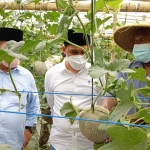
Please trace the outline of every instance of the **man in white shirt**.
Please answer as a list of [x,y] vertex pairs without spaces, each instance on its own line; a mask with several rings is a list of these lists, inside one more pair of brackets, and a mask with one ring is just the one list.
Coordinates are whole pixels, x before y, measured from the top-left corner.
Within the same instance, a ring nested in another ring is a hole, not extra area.
[[[73,125],[71,125],[68,119],[58,117],[61,116],[60,111],[61,108],[65,102],[70,102],[70,98],[72,95],[72,101],[73,105],[83,109],[91,105],[91,96],[86,96],[86,94],[91,94],[92,90],[92,78],[88,74],[88,69],[91,64],[87,63],[88,59],[84,58],[84,53],[82,49],[66,42],[64,42],[64,46],[61,48],[66,56],[62,63],[56,65],[48,70],[45,76],[45,89],[47,101],[50,106],[51,110],[53,116],[59,116],[54,118],[53,119],[53,124],[51,130],[50,136],[51,150],[93,150],[93,143],[86,139],[82,134],[79,129],[78,121],[75,121]],[[75,33],[72,29],[68,29],[68,40],[73,43],[80,46],[85,49],[87,48],[87,44],[85,39],[85,35],[82,33]],[[94,95],[98,94],[99,89],[94,85],[93,88],[93,93]],[[91,36],[87,35],[89,44],[90,42],[90,37]],[[53,92],[56,94],[49,94]],[[57,94],[57,92],[61,93],[63,94]]]

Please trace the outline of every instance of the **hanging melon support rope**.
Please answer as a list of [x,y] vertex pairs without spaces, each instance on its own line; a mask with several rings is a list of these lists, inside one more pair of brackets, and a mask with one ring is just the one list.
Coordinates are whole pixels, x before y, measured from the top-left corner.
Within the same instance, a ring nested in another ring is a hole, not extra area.
[[[94,47],[94,35],[93,26],[95,13],[95,9],[94,8],[95,4],[95,0],[91,0],[91,46],[92,44],[91,53],[91,67],[93,65],[93,61]],[[93,96],[93,77],[92,80],[92,101],[91,108],[93,112],[94,110]]]

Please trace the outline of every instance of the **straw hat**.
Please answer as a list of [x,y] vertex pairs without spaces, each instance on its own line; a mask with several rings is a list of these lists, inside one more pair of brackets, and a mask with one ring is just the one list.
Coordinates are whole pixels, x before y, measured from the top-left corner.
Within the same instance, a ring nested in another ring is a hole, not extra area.
[[144,21],[146,22],[136,23],[138,24],[125,25],[119,28],[115,31],[113,35],[115,43],[121,48],[125,50],[125,51],[132,52],[134,44],[135,44],[134,35],[137,30],[141,28],[150,28],[150,22]]

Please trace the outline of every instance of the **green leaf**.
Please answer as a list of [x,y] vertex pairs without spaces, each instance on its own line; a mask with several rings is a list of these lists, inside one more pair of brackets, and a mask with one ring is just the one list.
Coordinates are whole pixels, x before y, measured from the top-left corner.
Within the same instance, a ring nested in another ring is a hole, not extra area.
[[[129,69],[123,69],[129,65],[130,61],[126,59],[121,59],[123,60],[115,60],[109,63],[109,62],[104,61],[104,66],[102,66],[99,64],[101,67],[100,67],[96,65],[91,66],[88,71],[89,71],[88,73],[91,77],[96,78],[98,78],[102,76],[107,73],[114,77],[115,77],[115,76],[119,70],[121,73],[122,69],[124,71],[129,71]],[[99,62],[97,61],[99,63],[103,61],[101,57],[102,54],[97,54],[98,52],[96,53],[97,55],[98,56],[100,55],[100,59],[101,58]]]
[[126,128],[121,126],[111,126],[107,128],[107,132],[112,140],[112,142],[98,149],[99,150],[145,150],[148,146],[148,138],[146,133],[141,129],[136,127],[129,129]]
[[30,40],[26,40],[24,46],[20,49],[20,53],[28,52],[32,50],[34,48],[35,48],[36,45],[40,42],[42,41],[40,40],[35,40],[37,41]]
[[146,84],[149,88],[150,86],[150,77],[146,77],[145,80],[146,80]]
[[126,73],[134,73],[135,71],[131,69],[121,69],[121,71],[119,72]]
[[124,115],[126,115],[129,110],[134,106],[133,96],[132,95],[133,86],[134,85],[130,86],[129,87],[127,90],[123,88],[118,89],[116,93],[118,98],[120,99],[120,101],[117,105],[114,110],[111,114],[109,120],[116,122],[117,121]]
[[13,56],[12,57],[20,59],[22,61],[30,59],[29,58],[21,54],[18,54],[11,51],[8,51],[9,56]]
[[[63,16],[61,20],[57,30],[57,34],[60,33],[64,32],[68,33],[68,30],[71,23],[73,19],[73,17],[80,11],[76,11],[70,16]],[[66,38],[67,40],[69,39],[67,38]],[[66,35],[66,37],[67,37],[67,36]]]
[[112,17],[110,16],[108,17],[104,18],[106,19],[101,20],[100,18],[96,18],[94,23],[94,25],[92,21],[91,23],[91,21],[86,24],[85,27],[86,33],[90,35],[91,31],[91,27],[93,27],[93,33],[97,32],[101,25],[102,25],[106,22]]
[[56,31],[57,33],[58,24],[51,24],[53,25],[48,24],[47,27],[48,28],[47,31],[48,32],[52,35],[56,35],[57,34]]
[[61,0],[56,0],[57,2],[58,7],[64,9],[67,7],[67,1]]
[[107,87],[107,91],[111,91],[115,89],[117,87],[118,83],[121,83],[118,81],[119,79],[115,80],[113,80]]
[[53,11],[51,12],[46,12],[48,13],[44,14],[44,18],[47,19],[48,19],[52,22],[58,22],[59,21],[60,13],[56,12],[57,11]]
[[109,20],[109,19],[113,17],[111,16],[109,16],[107,17],[102,20],[100,18],[96,18],[96,25],[98,29],[102,24],[103,24]]
[[[102,0],[98,0],[97,2],[96,0],[95,11],[98,11],[103,9],[105,5],[104,6],[104,1]],[[91,14],[91,7],[90,5],[88,12],[88,14]]]
[[96,150],[102,146],[104,146],[104,143],[96,144],[94,142],[94,150]]
[[110,71],[104,69],[104,68],[97,66],[94,65],[92,66],[88,69],[88,74],[93,78],[98,78],[102,76],[108,72]]
[[143,121],[149,124],[150,124],[150,115],[147,108],[144,108],[135,113],[132,117],[132,119],[140,119],[141,118],[143,120],[145,120]]
[[66,7],[64,11],[64,15],[66,15],[70,16],[76,11],[71,7]]
[[134,72],[131,74],[129,74],[129,76],[128,80],[131,79],[136,79],[140,81],[146,81],[145,77],[146,73],[145,69],[143,68],[136,68],[138,69],[133,68]]
[[0,8],[0,14],[3,18],[4,19],[9,17],[12,13],[12,11],[8,12],[4,11],[6,9]]
[[69,19],[69,16],[63,16],[60,21],[59,25],[57,29],[57,34],[61,33],[65,27],[65,23],[66,25]]
[[67,117],[72,117],[70,119],[72,120],[70,120],[73,125],[73,118],[77,116],[77,115],[83,110],[74,106],[73,105],[73,104],[69,102],[65,102],[67,103],[63,103],[65,104],[61,107],[60,111],[61,115]]
[[39,42],[35,48],[35,50],[36,52],[41,50],[45,47],[46,43],[46,41],[41,41],[40,44]]
[[108,0],[103,0],[106,1],[108,6],[113,9],[117,10],[118,9],[119,11],[122,1],[124,0],[114,0],[116,1]]
[[51,39],[53,40],[49,41],[49,44],[54,45],[52,44],[57,44],[65,41],[67,37],[67,32],[66,35],[63,31],[63,33],[59,33],[55,38],[56,39]]
[[6,43],[6,49],[0,49],[0,61],[4,60],[9,64],[15,59],[13,58],[17,58],[21,60],[21,61],[26,60],[27,60],[29,59],[25,56],[19,53],[18,53],[24,44],[24,42],[22,41],[18,42],[12,41],[10,41]]
[[13,41],[10,41],[6,43],[6,50],[8,47],[9,51],[13,51],[14,52],[19,53],[20,49],[22,48],[25,43],[24,41],[17,42]]
[[150,87],[146,87],[148,86],[138,89],[138,90],[140,93],[141,94],[147,97],[149,97],[150,95]]
[[35,15],[30,12],[24,12],[24,13],[18,16],[18,20],[23,21],[26,19],[29,19],[33,16],[31,15]]
[[129,66],[130,62],[130,61],[126,59],[122,59],[120,60],[113,60],[107,67],[110,69],[108,70],[115,71],[120,71],[124,68],[127,68]]
[[103,57],[104,59],[103,53],[103,49],[97,49],[97,48],[93,51],[95,51],[95,63],[93,63],[99,66],[103,66]]

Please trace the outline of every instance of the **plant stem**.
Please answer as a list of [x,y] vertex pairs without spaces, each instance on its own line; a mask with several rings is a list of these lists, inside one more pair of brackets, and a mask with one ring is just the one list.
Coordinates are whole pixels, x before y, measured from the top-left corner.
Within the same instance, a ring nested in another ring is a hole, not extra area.
[[15,94],[18,96],[19,100],[19,111],[20,113],[21,101],[21,94],[18,92],[15,84],[12,76],[10,67],[10,63],[8,63],[8,69],[11,81],[15,90]]
[[150,105],[150,103],[135,103],[138,105]]
[[109,13],[109,10],[105,1],[103,0],[104,6],[105,4],[106,12],[107,13]]
[[99,81],[102,87],[103,87],[103,84],[101,78],[99,78]]
[[63,40],[66,41],[68,43],[81,49],[84,51],[85,51],[87,50],[82,47],[69,41],[65,39]]
[[95,99],[94,100],[93,104],[94,106],[98,98],[101,94],[103,90],[104,89],[100,90]]
[[[78,14],[74,15],[77,17],[83,29],[83,31],[85,35],[86,42],[88,49],[89,51],[90,49],[89,43],[88,39],[85,28],[83,24],[81,19],[80,18]],[[73,10],[76,11],[73,5],[73,1],[72,0],[68,1],[70,2],[70,5]]]
[[[94,103],[93,103],[95,105],[96,102],[98,98],[101,94],[104,96],[106,93],[107,92],[107,82],[108,82],[109,74],[108,73],[106,78],[106,83],[104,89],[101,89],[94,100]],[[101,85],[103,87],[103,84],[100,78],[99,78]],[[102,92],[103,92],[103,95]],[[104,92],[103,92],[104,91]]]
[[103,95],[105,95],[107,91],[107,84],[109,76],[108,72],[106,75],[106,81],[104,91]]
[[63,13],[64,12],[60,10],[58,4],[58,0],[56,0],[56,6],[57,10],[59,13]]

